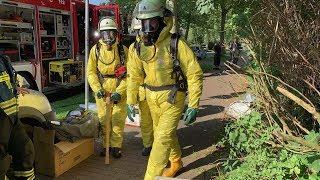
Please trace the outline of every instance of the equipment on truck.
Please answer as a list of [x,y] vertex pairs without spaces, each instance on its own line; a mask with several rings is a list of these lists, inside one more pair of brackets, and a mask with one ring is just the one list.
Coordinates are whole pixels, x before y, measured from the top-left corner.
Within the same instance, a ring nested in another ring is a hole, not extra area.
[[[78,60],[82,61],[82,55],[84,51],[84,21],[85,11],[84,2],[81,0],[47,1],[23,0],[8,0],[4,1],[0,0],[0,52],[9,56],[15,69],[23,74],[28,78],[34,78],[38,87],[42,92],[49,93],[58,90],[62,88],[61,83],[52,82],[50,78],[50,61],[63,61],[70,59]],[[109,4],[100,6],[94,5],[89,5],[90,17],[90,27],[89,31],[90,37],[90,45],[95,44],[96,40],[92,32],[97,29],[99,20],[107,15],[112,16],[116,23],[121,25],[120,11],[118,4]],[[68,87],[73,86],[78,86],[83,82],[83,78],[76,78],[75,81],[68,82]]]
[[71,85],[75,83],[83,82],[84,79],[83,70],[84,69],[82,61],[75,61],[67,60],[65,61],[53,61],[49,63],[49,71],[50,77],[49,75],[50,83],[51,83],[59,85]]

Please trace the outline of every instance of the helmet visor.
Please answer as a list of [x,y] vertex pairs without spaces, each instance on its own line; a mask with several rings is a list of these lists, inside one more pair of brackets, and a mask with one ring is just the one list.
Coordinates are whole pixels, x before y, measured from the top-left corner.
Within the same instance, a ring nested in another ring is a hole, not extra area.
[[115,30],[108,30],[104,31],[101,31],[101,36],[103,41],[108,44],[110,45],[114,43],[116,41],[117,33]]
[[152,19],[143,19],[141,23],[142,23],[142,31],[145,33],[153,33],[157,31],[159,27],[159,23],[158,19],[154,18],[150,18]]

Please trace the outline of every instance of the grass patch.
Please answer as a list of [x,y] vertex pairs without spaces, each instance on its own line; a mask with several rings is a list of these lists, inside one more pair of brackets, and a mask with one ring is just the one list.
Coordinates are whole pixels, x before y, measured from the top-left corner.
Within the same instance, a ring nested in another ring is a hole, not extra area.
[[[205,73],[209,73],[213,71],[214,61],[214,56],[212,55],[211,55],[207,56],[207,57],[203,59],[198,61],[201,67],[203,72]],[[222,64],[224,63],[230,59],[230,54],[228,52],[221,54],[221,61],[220,65],[224,65]]]
[[213,69],[213,56],[207,56],[207,57],[203,59],[198,61],[203,72],[206,73],[211,72]]
[[[65,118],[69,111],[74,110],[78,108],[80,104],[84,104],[85,98],[85,94],[83,93],[81,93],[74,96],[67,98],[66,99],[53,102],[52,105],[56,112],[57,118],[57,119],[61,120],[61,119]],[[90,95],[89,103],[90,102],[94,102],[94,98]]]

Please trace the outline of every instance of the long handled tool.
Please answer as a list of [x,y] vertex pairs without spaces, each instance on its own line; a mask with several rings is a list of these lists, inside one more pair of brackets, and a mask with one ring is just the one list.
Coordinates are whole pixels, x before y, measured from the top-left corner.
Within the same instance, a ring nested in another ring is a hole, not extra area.
[[106,149],[105,160],[105,164],[110,164],[109,150],[110,140],[111,124],[112,115],[113,109],[113,103],[110,98],[110,95],[108,95],[106,99],[106,112],[105,129],[106,133],[105,134],[105,145]]

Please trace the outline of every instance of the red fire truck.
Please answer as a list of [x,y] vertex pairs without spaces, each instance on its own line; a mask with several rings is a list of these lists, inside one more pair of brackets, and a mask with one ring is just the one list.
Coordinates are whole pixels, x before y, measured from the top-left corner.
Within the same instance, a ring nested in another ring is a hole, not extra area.
[[[34,79],[35,83],[29,83],[32,88],[47,93],[58,89],[82,84],[84,80],[84,67],[83,67],[85,27],[84,20],[85,15],[84,2],[79,0],[0,0],[0,53],[8,56],[11,60],[16,71],[26,79]],[[116,3],[102,6],[90,5],[90,44],[94,44],[94,32],[98,25],[99,19],[104,16],[112,16],[121,28],[121,23],[119,7]]]

